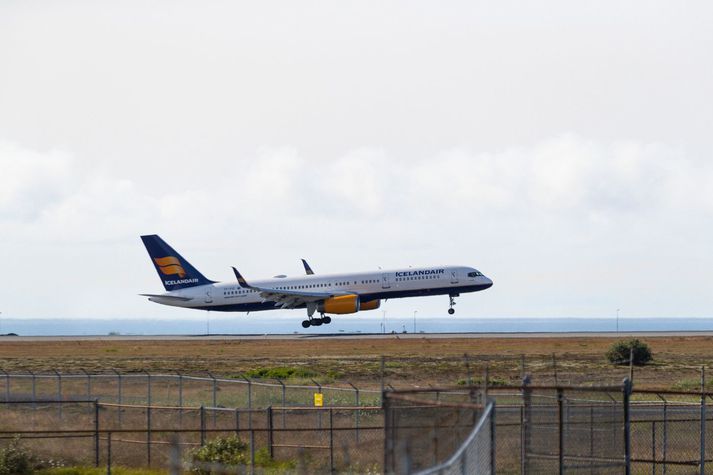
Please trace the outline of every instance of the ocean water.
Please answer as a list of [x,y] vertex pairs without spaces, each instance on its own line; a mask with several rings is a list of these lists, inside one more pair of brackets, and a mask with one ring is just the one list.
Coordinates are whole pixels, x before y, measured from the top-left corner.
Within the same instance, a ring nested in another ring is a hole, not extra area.
[[[415,330],[413,318],[388,318],[384,321],[374,318],[334,317],[331,324],[305,330],[301,326],[302,315],[292,318],[273,318],[261,315],[248,317],[244,316],[196,319],[164,320],[120,319],[24,319],[2,318],[0,322],[0,334],[15,333],[22,336],[98,335],[120,334],[127,335],[195,335],[216,334],[311,334],[342,333],[346,334],[406,332],[411,333]],[[614,332],[617,328],[616,320],[612,318],[460,318],[449,317],[428,318],[416,319],[416,332],[438,333],[493,332],[511,333],[521,332]],[[619,318],[619,332],[643,331],[713,331],[713,318]]]

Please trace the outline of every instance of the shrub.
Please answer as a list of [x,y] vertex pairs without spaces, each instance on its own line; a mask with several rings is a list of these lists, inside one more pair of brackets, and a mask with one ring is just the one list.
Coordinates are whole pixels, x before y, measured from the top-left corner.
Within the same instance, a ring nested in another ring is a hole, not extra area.
[[0,450],[0,475],[29,475],[33,473],[32,464],[33,456],[20,445],[20,441],[16,438],[11,442],[9,446]]
[[[192,463],[214,463],[232,466],[245,465],[249,464],[248,445],[233,435],[229,437],[218,437],[208,442],[204,446],[195,449],[188,454]],[[197,468],[192,472],[203,474],[208,474],[208,471]]]
[[633,364],[638,365],[644,365],[652,360],[652,354],[647,344],[637,339],[633,339],[629,340],[624,340],[614,343],[606,353],[606,357],[609,362],[615,364],[629,364],[630,354],[633,348]]
[[263,367],[250,370],[245,373],[249,378],[261,379],[264,378],[279,379],[302,378],[309,378],[317,375],[316,373],[306,368],[284,367],[275,367],[267,368]]
[[[189,454],[190,461],[198,466],[192,469],[193,473],[204,475],[212,473],[208,467],[202,468],[201,464],[216,464],[225,467],[248,466],[250,462],[250,457],[247,444],[243,442],[234,435],[226,438],[218,437],[210,441],[204,446],[194,450]],[[276,469],[280,473],[296,467],[296,464],[292,461],[276,461],[271,458],[267,448],[261,448],[255,452],[255,465],[264,469]],[[263,473],[270,473],[269,470]]]

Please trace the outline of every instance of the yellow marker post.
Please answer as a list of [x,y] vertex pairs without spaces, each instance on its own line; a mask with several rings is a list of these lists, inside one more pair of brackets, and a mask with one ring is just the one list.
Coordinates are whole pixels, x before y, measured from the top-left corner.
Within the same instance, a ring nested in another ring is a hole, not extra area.
[[323,407],[323,394],[321,393],[314,393],[314,406],[317,407]]

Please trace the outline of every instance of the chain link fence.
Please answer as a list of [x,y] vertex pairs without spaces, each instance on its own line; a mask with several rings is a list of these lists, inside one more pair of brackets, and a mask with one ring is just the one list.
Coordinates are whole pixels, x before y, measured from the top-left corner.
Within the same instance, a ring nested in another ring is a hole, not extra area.
[[[0,373],[0,446],[18,436],[44,459],[61,459],[76,465],[175,466],[175,452],[181,453],[180,464],[185,463],[188,452],[220,436],[235,435],[248,446],[248,467],[257,468],[261,457],[288,463],[305,473],[338,472],[414,473],[439,467],[445,474],[477,459],[483,468],[489,441],[496,472],[508,474],[567,473],[629,473],[676,474],[713,472],[712,394],[704,391],[668,391],[634,390],[625,384],[594,387],[590,385],[532,384],[527,376],[520,385],[503,385],[499,380],[487,387],[471,385],[413,390],[374,390],[345,385],[291,385],[284,382],[166,374],[14,374]],[[324,407],[315,407],[314,394],[322,394]],[[483,422],[489,402],[496,404],[486,417],[493,425]]]
[[[122,466],[167,468],[175,464],[173,446],[179,447],[184,453],[204,445],[217,437],[236,436],[247,444],[247,467],[258,467],[261,461],[287,461],[289,466],[302,466],[311,473],[381,471],[383,459],[383,413],[380,407],[271,407],[253,410],[206,407],[172,407],[102,403],[95,399],[71,401],[38,400],[25,402],[15,401],[0,402],[1,438],[7,441],[18,437],[31,447],[33,454],[43,460],[60,460],[70,465]],[[58,407],[63,407],[60,420]]]
[[87,373],[71,374],[56,372],[50,374],[42,373],[8,373],[0,370],[0,400],[66,400],[71,399],[98,400],[120,404],[136,404],[178,406],[197,406],[255,408],[264,408],[270,406],[308,406],[313,404],[314,393],[322,393],[324,405],[343,406],[372,406],[381,404],[381,390],[360,388],[347,383],[342,386],[322,385],[315,381],[310,385],[287,384],[277,379],[269,381],[252,379],[246,377],[230,378],[176,374],[130,373],[91,374]]

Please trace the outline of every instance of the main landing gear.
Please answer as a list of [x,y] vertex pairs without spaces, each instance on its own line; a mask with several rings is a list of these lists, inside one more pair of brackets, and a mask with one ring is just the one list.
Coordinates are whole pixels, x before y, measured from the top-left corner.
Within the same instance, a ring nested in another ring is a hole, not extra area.
[[449,295],[450,302],[449,305],[448,313],[449,315],[453,315],[455,314],[455,310],[453,307],[456,303],[454,299],[457,295]]
[[327,324],[331,323],[331,317],[320,314],[320,318],[315,318],[309,317],[309,319],[302,321],[303,328],[308,328],[311,326],[320,326],[323,324]]

